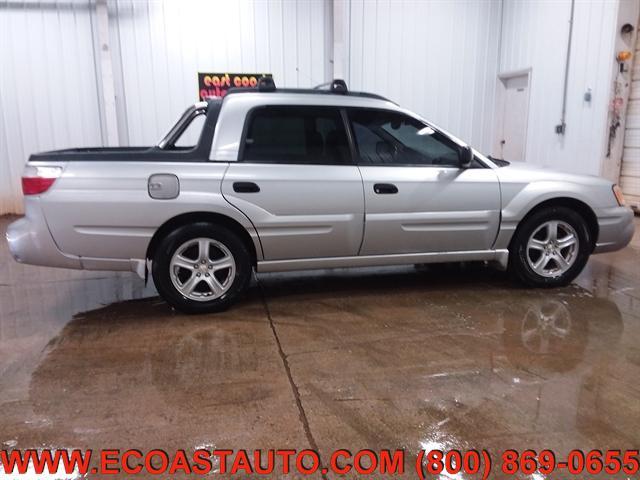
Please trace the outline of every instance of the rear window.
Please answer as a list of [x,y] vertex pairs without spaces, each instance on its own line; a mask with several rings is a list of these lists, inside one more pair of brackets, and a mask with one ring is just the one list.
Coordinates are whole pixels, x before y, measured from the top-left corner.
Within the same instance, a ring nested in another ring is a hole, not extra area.
[[191,120],[186,128],[178,138],[174,142],[173,146],[177,149],[188,149],[196,147],[200,138],[206,118],[206,114],[203,112],[198,114]]
[[345,164],[351,161],[345,128],[339,109],[330,107],[296,106],[269,106],[256,109],[248,116],[242,160],[252,162],[295,164]]

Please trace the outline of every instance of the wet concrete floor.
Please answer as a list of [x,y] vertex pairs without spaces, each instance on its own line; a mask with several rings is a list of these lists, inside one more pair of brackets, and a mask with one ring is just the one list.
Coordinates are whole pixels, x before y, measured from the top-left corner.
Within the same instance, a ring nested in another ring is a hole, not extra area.
[[[258,276],[245,299],[225,313],[190,317],[173,312],[135,274],[62,270],[20,265],[11,260],[5,241],[0,242],[0,449],[51,448],[187,449],[203,448],[318,448],[324,459],[333,449],[405,449],[409,457],[422,448],[488,449],[497,456],[502,449],[553,449],[559,457],[574,449],[639,448],[640,436],[640,238],[638,234],[631,245],[621,252],[594,256],[573,286],[554,290],[527,290],[512,284],[504,274],[484,267],[452,266],[344,270]],[[9,218],[0,219],[2,238]]]

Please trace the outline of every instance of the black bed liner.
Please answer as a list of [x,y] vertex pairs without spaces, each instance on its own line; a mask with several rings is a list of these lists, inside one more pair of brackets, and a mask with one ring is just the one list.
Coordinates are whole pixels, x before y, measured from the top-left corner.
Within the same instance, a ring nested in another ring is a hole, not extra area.
[[125,161],[136,162],[207,162],[221,106],[220,100],[210,101],[207,108],[206,119],[197,146],[193,148],[184,148],[162,149],[156,146],[146,147],[95,147],[64,149],[33,154],[29,157],[29,161],[107,161],[121,162]]

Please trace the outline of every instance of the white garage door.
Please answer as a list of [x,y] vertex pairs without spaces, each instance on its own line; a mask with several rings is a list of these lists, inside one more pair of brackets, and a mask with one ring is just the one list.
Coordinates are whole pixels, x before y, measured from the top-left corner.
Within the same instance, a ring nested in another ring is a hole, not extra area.
[[623,157],[621,171],[620,184],[628,203],[635,209],[640,209],[640,57],[640,35],[638,35],[634,55],[634,66],[632,74],[632,84],[626,118],[624,144]]

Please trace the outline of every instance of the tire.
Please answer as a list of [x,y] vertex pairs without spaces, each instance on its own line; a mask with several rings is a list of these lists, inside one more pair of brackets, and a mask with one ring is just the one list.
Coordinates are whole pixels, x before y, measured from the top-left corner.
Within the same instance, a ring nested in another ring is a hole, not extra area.
[[[575,279],[584,267],[592,250],[592,243],[589,230],[586,222],[582,216],[570,208],[558,206],[544,209],[534,213],[519,226],[512,240],[509,250],[509,270],[519,281],[528,286],[535,287],[554,287],[565,286]],[[549,233],[556,228],[556,240]],[[570,243],[570,237],[575,238],[575,243]]]
[[249,253],[245,244],[235,233],[224,227],[205,222],[198,222],[177,228],[160,241],[153,258],[152,274],[155,285],[162,298],[174,308],[184,313],[193,314],[219,312],[228,308],[247,287],[250,281],[252,269]]

